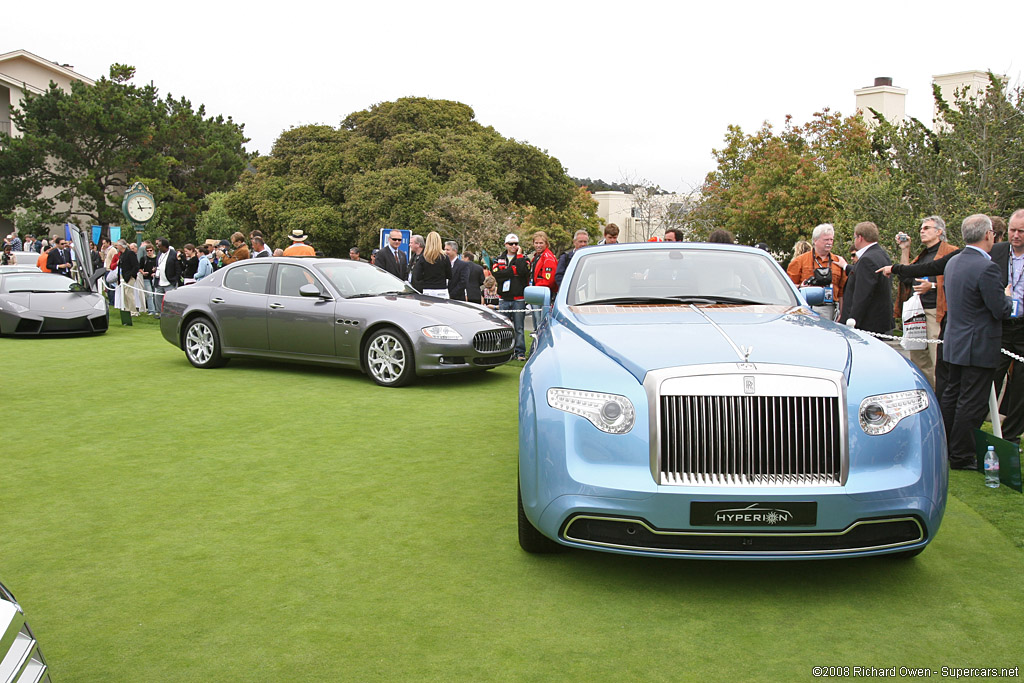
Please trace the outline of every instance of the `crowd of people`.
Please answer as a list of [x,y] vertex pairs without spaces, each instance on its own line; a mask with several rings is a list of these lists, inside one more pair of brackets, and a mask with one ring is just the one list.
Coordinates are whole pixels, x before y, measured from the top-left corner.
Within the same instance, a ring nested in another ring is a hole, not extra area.
[[[984,420],[989,388],[994,380],[1002,394],[1003,435],[1018,444],[1024,429],[1024,370],[1019,362],[999,349],[1024,356],[1024,232],[1024,208],[1005,220],[978,214],[963,220],[961,231],[966,247],[960,249],[948,243],[945,222],[939,215],[924,218],[919,229],[921,250],[911,258],[911,239],[901,232],[897,237],[898,265],[879,243],[879,228],[872,222],[857,223],[848,260],[835,251],[835,228],[828,223],[816,226],[809,241],[798,241],[786,272],[796,285],[823,287],[825,300],[813,309],[823,316],[880,336],[888,335],[902,315],[905,302],[916,293],[924,312],[928,339],[943,341],[909,353],[939,397],[950,446],[952,467],[974,467],[973,431]],[[423,294],[482,304],[507,316],[514,326],[514,358],[525,360],[525,288],[530,285],[550,288],[554,297],[577,250],[591,244],[591,236],[583,229],[573,234],[572,247],[556,258],[546,232],[534,231],[526,251],[515,233],[506,234],[503,251],[484,267],[470,251],[459,252],[459,245],[435,232],[411,236],[408,253],[401,249],[402,232],[392,230],[385,246],[371,251],[369,262],[406,281]],[[258,229],[247,236],[238,231],[228,239],[174,249],[166,238],[134,244],[104,239],[92,246],[92,268],[102,279],[112,303],[136,316],[142,311],[158,317],[161,296],[174,288],[198,282],[225,265],[250,258],[317,255],[303,230],[292,231],[289,248],[272,250]],[[10,263],[13,252],[35,252],[41,270],[71,276],[74,256],[66,240],[56,236],[50,240],[12,234],[4,238],[4,264]],[[620,231],[616,224],[607,224],[597,245],[618,243]],[[708,242],[735,243],[732,234],[719,228],[708,237]],[[682,231],[669,228],[660,240],[684,241]],[[365,262],[358,247],[350,248],[349,258]],[[893,274],[899,279],[896,300],[889,279]]]
[[[960,230],[965,247],[958,248],[948,243],[944,219],[936,215],[923,218],[919,231],[921,249],[911,260],[911,239],[901,232],[897,237],[900,263],[894,264],[880,243],[877,225],[866,221],[857,225],[849,262],[834,252],[834,227],[826,223],[816,227],[808,244],[797,243],[787,272],[795,285],[824,287],[826,302],[814,309],[830,318],[877,335],[889,335],[909,298],[917,295],[924,314],[928,341],[925,349],[909,351],[911,360],[918,366],[938,396],[947,437],[951,468],[976,469],[974,433],[986,418],[992,384],[1002,396],[999,411],[1005,418],[1002,424],[1003,437],[1019,445],[1024,428],[1024,365],[1006,352],[1024,357],[1024,208],[1013,212],[1008,222],[1000,217],[977,214],[964,218]],[[897,298],[893,302],[890,276],[898,277]]]

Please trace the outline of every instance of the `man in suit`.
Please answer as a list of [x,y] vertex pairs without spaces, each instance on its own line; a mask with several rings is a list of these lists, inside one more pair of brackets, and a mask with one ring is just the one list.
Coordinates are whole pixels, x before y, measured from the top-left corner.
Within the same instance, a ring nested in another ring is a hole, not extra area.
[[890,281],[878,271],[885,266],[891,266],[891,261],[887,253],[878,243],[879,231],[873,222],[862,222],[855,225],[854,238],[857,260],[853,266],[849,266],[848,280],[844,289],[840,321],[845,322],[852,318],[856,321],[855,327],[862,330],[885,334],[893,329],[893,308]]
[[444,247],[446,256],[451,263],[452,275],[448,283],[449,298],[453,300],[467,301],[467,285],[468,271],[467,264],[459,258],[458,245],[455,241],[446,241]]
[[125,308],[133,317],[138,315],[136,303],[136,287],[137,277],[140,267],[139,261],[136,254],[129,246],[126,240],[122,239],[115,244],[120,255],[118,263],[119,279],[122,286],[122,298]]
[[463,262],[467,268],[466,287],[466,301],[483,304],[482,290],[485,277],[483,267],[479,264],[475,262],[475,254],[468,251],[463,254]]
[[[1001,354],[995,376],[997,393],[1002,390],[1003,380],[1007,382],[999,412],[1006,416],[1001,426],[1004,438],[1019,444],[1024,428],[1024,365],[1005,354]],[[1011,298],[1024,301],[1024,209],[1019,209],[1010,216],[1007,233],[1008,241],[995,243],[990,253],[993,261],[999,269],[1001,285],[1011,285]],[[1002,323],[1002,348],[1024,357],[1024,318],[1012,318]]]
[[990,218],[980,213],[965,218],[960,229],[966,246],[961,253],[949,261],[944,274],[947,308],[947,319],[944,342],[944,361],[949,364],[949,378],[940,402],[947,438],[950,466],[954,469],[976,469],[974,431],[982,426],[988,407],[988,398],[995,371],[999,363],[1002,320],[1011,316],[1011,303],[1000,277],[1000,269],[989,254],[994,244],[994,232]]
[[566,271],[577,250],[586,246],[589,244],[589,235],[586,230],[576,230],[573,239],[573,249],[562,254],[558,260],[555,279],[555,290],[560,288]]
[[404,281],[407,280],[409,274],[408,265],[408,260],[405,254],[401,249],[402,235],[400,231],[396,230],[391,230],[389,234],[387,246],[380,249],[377,254],[375,264]]
[[69,247],[66,239],[58,238],[56,241],[56,247],[51,249],[47,257],[47,269],[51,272],[60,274],[70,278],[73,264]]
[[421,258],[425,245],[425,240],[422,235],[415,234],[410,237],[409,249],[410,253],[409,260],[409,280],[413,287],[420,290],[416,283],[412,282],[412,274],[417,261]]

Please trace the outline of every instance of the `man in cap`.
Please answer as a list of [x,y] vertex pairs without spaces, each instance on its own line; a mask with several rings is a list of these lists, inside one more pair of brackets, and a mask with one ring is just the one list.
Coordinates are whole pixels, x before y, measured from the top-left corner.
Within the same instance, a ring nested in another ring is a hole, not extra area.
[[511,233],[505,237],[506,252],[497,257],[492,265],[492,274],[496,281],[500,298],[498,310],[510,318],[514,328],[514,352],[517,360],[525,360],[526,349],[524,332],[525,322],[525,306],[524,291],[530,280],[531,270],[530,263],[520,247],[518,235]]
[[315,256],[315,250],[304,242],[309,238],[302,229],[294,229],[289,235],[292,244],[284,250],[283,255],[285,256],[308,257]]

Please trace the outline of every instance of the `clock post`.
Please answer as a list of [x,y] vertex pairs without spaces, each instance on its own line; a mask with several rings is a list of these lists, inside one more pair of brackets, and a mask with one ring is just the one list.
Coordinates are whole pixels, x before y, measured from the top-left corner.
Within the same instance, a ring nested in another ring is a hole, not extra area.
[[129,187],[124,196],[122,204],[122,212],[126,219],[134,226],[136,233],[137,246],[141,246],[142,235],[146,227],[152,219],[155,213],[155,201],[154,197],[146,185],[141,182],[136,182]]

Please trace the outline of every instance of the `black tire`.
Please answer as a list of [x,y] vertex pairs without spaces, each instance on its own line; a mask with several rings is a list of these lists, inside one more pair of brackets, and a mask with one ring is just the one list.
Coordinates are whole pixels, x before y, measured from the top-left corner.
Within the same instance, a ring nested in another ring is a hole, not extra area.
[[221,346],[216,328],[208,318],[200,316],[192,319],[187,323],[182,335],[182,347],[190,363],[197,368],[207,369],[223,366],[226,362],[221,353]]
[[549,554],[562,552],[564,547],[540,533],[532,524],[527,517],[523,507],[520,487],[517,480],[518,526],[518,537],[520,546],[524,551],[535,554]]
[[400,331],[391,327],[380,329],[373,333],[364,345],[363,362],[365,370],[372,380],[380,386],[391,387],[399,387],[409,384],[415,377],[415,363],[412,345]]

